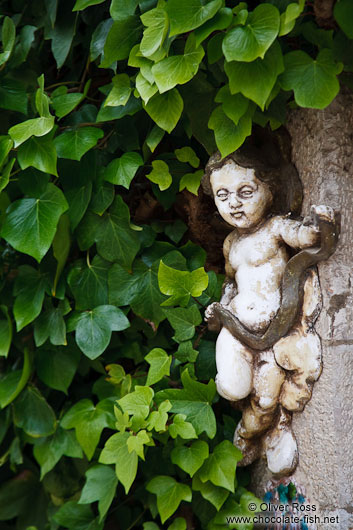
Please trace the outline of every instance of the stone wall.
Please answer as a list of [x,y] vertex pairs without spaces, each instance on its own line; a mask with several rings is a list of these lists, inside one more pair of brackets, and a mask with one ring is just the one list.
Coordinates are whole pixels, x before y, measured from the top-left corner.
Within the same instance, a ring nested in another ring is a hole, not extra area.
[[[331,530],[336,527],[342,530],[353,529],[353,293],[352,289],[353,245],[353,95],[341,95],[324,111],[301,109],[293,111],[287,128],[292,136],[292,159],[298,170],[304,186],[304,201],[302,215],[308,215],[311,204],[325,204],[341,211],[342,223],[340,242],[334,255],[326,262],[319,265],[319,274],[323,297],[323,309],[315,327],[322,338],[323,362],[323,371],[319,381],[315,384],[312,398],[303,412],[294,414],[293,427],[298,442],[300,461],[294,476],[295,480],[305,488],[310,501],[318,506],[322,515],[340,515],[340,526],[318,525],[319,530]],[[269,477],[262,463],[253,467],[253,483],[259,495],[263,494],[264,486]]]

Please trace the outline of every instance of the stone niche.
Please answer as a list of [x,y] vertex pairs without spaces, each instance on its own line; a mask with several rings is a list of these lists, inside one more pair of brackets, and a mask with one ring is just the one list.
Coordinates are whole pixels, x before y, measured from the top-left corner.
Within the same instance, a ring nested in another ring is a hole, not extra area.
[[[222,161],[218,153],[209,160],[203,182],[204,190],[213,197],[221,217],[234,229],[225,239],[223,248],[226,277],[221,300],[208,308],[206,314],[209,328],[219,332],[216,348],[218,393],[244,412],[233,441],[244,453],[243,465],[252,464],[253,486],[259,496],[281,484],[295,484],[305,497],[316,503],[321,513],[334,517],[340,515],[340,528],[350,528],[348,522],[352,516],[352,388],[351,381],[353,364],[352,346],[352,295],[351,291],[353,187],[352,172],[353,101],[351,96],[341,96],[324,111],[299,110],[292,113],[289,129],[293,149],[284,139],[254,141]],[[342,211],[342,234],[336,254],[340,223],[338,211]],[[329,521],[312,527],[326,529],[333,527]]]

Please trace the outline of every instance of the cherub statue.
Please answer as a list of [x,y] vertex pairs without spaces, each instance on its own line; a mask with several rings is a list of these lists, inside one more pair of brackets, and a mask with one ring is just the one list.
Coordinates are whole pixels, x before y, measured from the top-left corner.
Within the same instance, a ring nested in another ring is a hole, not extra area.
[[277,161],[271,164],[258,154],[254,157],[239,150],[223,159],[218,152],[207,163],[203,185],[205,190],[211,192],[220,215],[234,229],[225,239],[223,248],[226,274],[221,301],[208,306],[205,317],[211,330],[220,331],[216,344],[217,388],[219,394],[243,410],[243,415],[234,435],[234,443],[243,453],[242,465],[247,465],[262,455],[266,456],[269,470],[277,477],[293,473],[298,460],[297,444],[291,427],[292,412],[301,411],[310,399],[314,382],[319,378],[322,369],[320,340],[313,327],[321,308],[321,294],[315,265],[320,259],[325,259],[334,251],[339,231],[338,220],[331,208],[326,206],[312,206],[310,219],[298,220],[291,218],[291,213],[299,213],[301,205],[301,184],[295,169],[291,164]]

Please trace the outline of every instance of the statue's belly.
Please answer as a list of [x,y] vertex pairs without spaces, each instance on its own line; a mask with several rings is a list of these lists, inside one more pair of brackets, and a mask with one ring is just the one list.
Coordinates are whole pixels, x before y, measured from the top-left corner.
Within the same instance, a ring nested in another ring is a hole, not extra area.
[[229,307],[230,309],[247,328],[253,331],[264,331],[269,325],[279,308],[280,304],[280,289],[267,293],[266,296],[260,295],[250,289],[243,293],[238,293],[232,301]]

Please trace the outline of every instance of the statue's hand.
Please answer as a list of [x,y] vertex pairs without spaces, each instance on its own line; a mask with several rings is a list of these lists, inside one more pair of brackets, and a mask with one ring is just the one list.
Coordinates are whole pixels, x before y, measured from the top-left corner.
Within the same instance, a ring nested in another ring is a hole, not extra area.
[[208,329],[211,331],[215,331],[216,332],[220,331],[221,325],[220,318],[219,320],[218,310],[221,306],[222,305],[218,302],[213,302],[215,303],[210,304],[206,309],[204,318],[208,325]]
[[310,216],[306,217],[303,222],[304,225],[311,225],[319,232],[319,227],[318,225],[320,220],[322,220],[333,224],[335,221],[335,215],[334,211],[331,207],[323,205],[311,205]]

